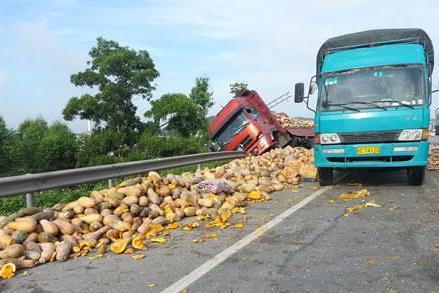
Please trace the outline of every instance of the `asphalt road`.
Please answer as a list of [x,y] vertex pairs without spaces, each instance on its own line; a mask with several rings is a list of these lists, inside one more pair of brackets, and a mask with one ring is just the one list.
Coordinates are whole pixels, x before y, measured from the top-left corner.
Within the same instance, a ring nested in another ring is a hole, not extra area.
[[[427,172],[425,185],[418,187],[406,186],[405,172],[364,171],[349,174],[339,183],[284,219],[271,229],[259,235],[256,239],[189,284],[187,292],[439,292],[439,202],[438,198],[439,172]],[[296,191],[279,192],[268,202],[253,204],[247,208],[247,214],[234,217],[231,223],[244,222],[244,228],[238,229],[232,227],[222,230],[201,228],[186,232],[173,230],[173,239],[165,244],[150,247],[143,259],[135,261],[128,255],[115,255],[109,252],[103,259],[91,260],[84,258],[39,266],[29,271],[27,277],[20,273],[13,279],[0,282],[0,292],[159,292],[167,288],[246,236],[315,192],[317,187],[316,183],[305,183]],[[345,217],[346,208],[362,203],[362,199],[341,200],[339,193],[358,190],[365,187],[372,194],[364,199],[368,202],[372,201],[382,206],[378,208],[367,207]],[[191,241],[212,232],[217,233],[219,239],[196,244]]]

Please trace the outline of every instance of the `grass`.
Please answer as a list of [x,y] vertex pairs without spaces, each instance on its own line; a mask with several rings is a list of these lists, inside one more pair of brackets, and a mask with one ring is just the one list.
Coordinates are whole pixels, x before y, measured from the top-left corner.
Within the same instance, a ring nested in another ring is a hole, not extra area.
[[[35,203],[37,207],[51,207],[58,203],[67,203],[75,200],[82,196],[87,195],[93,190],[99,190],[108,188],[106,180],[95,184],[85,184],[72,187],[43,191],[34,193]],[[19,195],[0,199],[0,215],[7,215],[13,213],[26,206],[25,196]],[[163,176],[167,174],[174,174],[178,175],[187,172],[195,172],[197,167],[196,165],[187,166],[162,170],[159,173]],[[214,168],[224,164],[228,161],[215,161],[217,162],[212,162],[201,164],[201,168]],[[128,178],[133,178],[138,176],[132,176],[124,178],[119,178],[115,179],[115,184],[117,184]]]

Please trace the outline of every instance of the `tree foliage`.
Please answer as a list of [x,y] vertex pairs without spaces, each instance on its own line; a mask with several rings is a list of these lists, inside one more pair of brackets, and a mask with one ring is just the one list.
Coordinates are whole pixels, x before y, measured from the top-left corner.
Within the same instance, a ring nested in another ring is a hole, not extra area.
[[13,161],[10,155],[11,146],[12,132],[12,131],[8,129],[4,120],[1,115],[0,118],[0,175],[5,174],[7,174],[11,167]]
[[40,118],[23,121],[15,133],[10,133],[8,157],[13,166],[9,170],[8,174],[15,175],[20,174],[44,172],[70,168],[74,168],[76,164],[75,157],[77,145],[76,142],[76,137],[66,125],[59,122],[55,122],[49,127],[46,121]]
[[145,113],[146,117],[153,118],[156,129],[159,130],[161,126],[166,126],[167,130],[181,136],[189,136],[194,135],[198,132],[200,124],[203,124],[203,116],[200,108],[189,98],[183,94],[174,93],[172,94],[165,94],[159,99],[151,102],[152,108]]
[[76,137],[66,125],[60,122],[55,122],[50,126],[39,144],[38,151],[41,161],[40,169],[44,171],[49,171],[74,168],[76,164],[75,154],[76,156],[77,144]]
[[233,95],[234,97],[242,95],[245,91],[248,91],[248,84],[244,82],[237,82],[230,84],[230,91]]
[[[114,41],[98,38],[97,43],[89,52],[90,58],[84,71],[72,74],[70,80],[73,85],[91,88],[91,92],[70,99],[63,110],[63,119],[70,120],[77,118],[94,121],[93,133],[76,136],[64,123],[56,122],[50,125],[41,118],[25,120],[16,131],[8,129],[4,120],[0,117],[0,176],[16,175],[114,163],[135,160],[139,160],[182,155],[206,151],[207,123],[207,112],[213,104],[213,94],[209,88],[209,79],[205,77],[196,78],[195,83],[188,95],[179,93],[168,93],[155,100],[151,100],[154,87],[153,81],[160,75],[146,50],[137,51],[120,45]],[[150,120],[143,124],[136,113],[136,107],[133,102],[134,97],[140,97],[151,103],[151,109],[144,114]]]
[[130,154],[129,156],[129,160],[141,160],[164,157],[176,156],[196,153],[205,152],[206,148],[200,139],[193,137],[177,137],[173,136],[167,137],[156,136],[148,133],[143,133],[140,138],[138,143]]
[[119,132],[132,132],[140,130],[142,126],[140,119],[136,114],[137,109],[132,100],[135,95],[148,100],[152,97],[151,93],[155,88],[152,82],[160,75],[146,50],[136,51],[127,47],[123,47],[114,41],[97,38],[97,44],[89,53],[91,60],[86,63],[90,66],[84,71],[71,75],[71,83],[77,86],[87,86],[97,90],[97,94],[85,94],[79,97],[72,97],[67,104],[63,111],[64,120],[72,120],[77,117],[93,121],[98,128],[102,127]]
[[206,117],[208,110],[213,104],[213,92],[209,92],[209,79],[204,77],[205,78],[196,78],[195,84],[191,91],[189,95],[189,98],[200,108],[202,112],[204,117]]
[[107,164],[123,161],[123,158],[129,150],[124,142],[126,139],[126,134],[106,129],[100,129],[102,130],[97,130],[91,134],[86,134],[79,137],[78,146],[80,146],[76,155],[77,167],[82,167],[98,165]]
[[209,90],[208,78],[197,78],[194,87],[192,88],[189,96],[179,93],[169,93],[162,96],[157,100],[151,101],[151,109],[145,113],[145,117],[154,119],[150,129],[154,129],[157,134],[164,125],[169,134],[174,134],[185,137],[199,135],[207,128],[206,117],[208,110],[213,104],[212,94]]
[[41,118],[25,120],[19,127],[14,139],[14,148],[12,156],[15,158],[16,167],[19,173],[34,173],[43,171],[44,160],[41,156],[39,151],[40,149],[40,144],[48,131],[48,126],[46,121]]

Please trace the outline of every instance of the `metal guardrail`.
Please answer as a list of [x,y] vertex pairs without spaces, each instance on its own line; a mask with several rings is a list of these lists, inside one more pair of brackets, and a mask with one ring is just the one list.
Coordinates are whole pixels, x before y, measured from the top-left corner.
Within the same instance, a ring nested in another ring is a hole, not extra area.
[[33,206],[33,197],[32,192],[77,185],[87,183],[96,182],[109,179],[109,186],[113,184],[111,179],[115,178],[144,173],[150,171],[199,164],[212,161],[229,160],[245,157],[248,153],[241,152],[217,152],[196,154],[156,159],[97,166],[57,171],[0,178],[0,198],[13,195],[22,194],[26,194],[27,206]]

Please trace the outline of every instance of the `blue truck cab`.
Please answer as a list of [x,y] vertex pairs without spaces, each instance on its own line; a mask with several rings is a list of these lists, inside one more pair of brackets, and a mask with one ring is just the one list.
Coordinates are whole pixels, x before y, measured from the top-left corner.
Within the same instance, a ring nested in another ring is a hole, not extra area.
[[315,113],[315,141],[314,154],[320,185],[332,185],[334,169],[359,168],[403,168],[407,170],[407,177],[409,185],[422,185],[425,168],[428,162],[429,142],[430,107],[432,94],[431,79],[434,63],[432,41],[422,29],[387,29],[367,31],[345,35],[329,39],[321,47],[317,56],[317,71],[310,84],[308,95],[304,98],[304,84],[300,83],[295,85],[295,102],[309,101],[309,97],[317,88],[318,98]]

